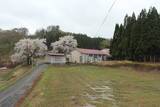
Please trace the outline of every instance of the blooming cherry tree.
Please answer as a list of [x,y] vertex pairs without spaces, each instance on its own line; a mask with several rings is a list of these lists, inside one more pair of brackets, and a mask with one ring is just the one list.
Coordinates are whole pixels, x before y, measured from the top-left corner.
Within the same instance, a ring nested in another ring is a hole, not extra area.
[[67,54],[71,52],[71,51],[77,47],[77,40],[75,40],[73,36],[65,36],[63,37],[62,37],[58,40],[60,41],[57,41],[51,44],[51,45],[53,48],[53,52],[58,53],[58,52],[61,53]]
[[45,44],[44,45],[45,40],[43,39],[23,39],[21,40],[15,44],[15,49],[14,47],[15,53],[15,54],[11,56],[12,63],[13,62],[23,62],[25,59],[27,62],[27,64],[32,64],[32,59],[35,59],[33,58],[44,56],[47,50],[47,48]]

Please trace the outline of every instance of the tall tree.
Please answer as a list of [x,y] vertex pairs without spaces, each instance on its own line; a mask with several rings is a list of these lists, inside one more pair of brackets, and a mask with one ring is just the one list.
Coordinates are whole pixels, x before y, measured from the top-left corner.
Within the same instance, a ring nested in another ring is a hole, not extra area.
[[60,38],[59,41],[57,41],[53,43],[52,44],[53,50],[52,51],[56,53],[64,53],[65,55],[70,53],[71,51],[77,47],[77,40],[74,39],[74,37],[69,35],[70,36],[65,36]]
[[14,50],[15,48],[15,54],[12,55],[11,58],[13,62],[21,62],[26,61],[28,65],[32,64],[33,57],[34,58],[35,58],[39,57],[44,56],[47,49],[46,45],[42,42],[46,41],[43,39],[23,39],[18,42],[16,44]]
[[77,40],[78,46],[76,47],[81,48],[96,49],[101,49],[101,43],[104,39],[105,41],[105,38],[97,37],[93,37],[95,38],[90,37],[85,34],[79,34],[67,32],[62,31],[59,26],[50,26],[48,27],[46,28],[48,29],[41,29],[36,31],[35,36],[32,36],[32,38],[45,38],[46,40],[46,44],[48,48],[48,50],[52,50],[52,48],[51,43],[56,41],[60,39],[58,38],[60,38],[66,35],[70,35],[75,36],[73,37]]
[[120,59],[120,60],[124,59],[136,61],[156,61],[160,61],[160,20],[160,16],[157,11],[155,7],[151,7],[148,12],[144,9],[141,11],[137,18],[136,17],[134,13],[130,16],[126,15],[124,20],[124,24],[119,27],[119,25],[116,25],[114,36],[111,45],[111,52],[114,57],[115,55],[115,59]]
[[121,50],[117,50],[118,48],[117,47],[119,43],[119,40],[117,40],[121,38],[119,38],[120,34],[120,31],[119,33],[120,29],[118,24],[116,24],[113,38],[111,42],[111,53],[113,57],[118,59],[119,51]]
[[100,42],[100,49],[109,48],[110,48],[110,40],[107,39]]

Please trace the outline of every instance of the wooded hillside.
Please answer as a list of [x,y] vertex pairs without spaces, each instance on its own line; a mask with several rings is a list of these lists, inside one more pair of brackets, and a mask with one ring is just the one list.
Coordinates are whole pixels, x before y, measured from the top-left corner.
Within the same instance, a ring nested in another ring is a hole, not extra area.
[[49,50],[51,49],[51,43],[55,42],[56,41],[61,37],[68,35],[70,35],[75,36],[73,37],[77,40],[78,44],[78,48],[82,48],[95,49],[99,49],[108,48],[110,45],[110,40],[105,38],[99,37],[93,37],[95,38],[90,37],[85,34],[80,34],[79,32],[79,34],[67,32],[65,32],[61,30],[60,30],[59,26],[51,26],[47,27],[47,29],[41,29],[36,31],[35,36],[32,37],[41,38],[45,38],[47,43],[46,43]]
[[27,38],[42,38],[46,39],[46,44],[49,50],[51,49],[51,43],[52,43],[59,40],[59,38],[67,35],[71,35],[74,36],[78,43],[78,47],[81,48],[97,49],[101,49],[109,47],[110,43],[110,40],[104,38],[98,37],[94,38],[90,37],[85,34],[79,34],[67,32],[62,31],[59,26],[49,26],[45,29],[41,29],[36,31],[36,33],[32,35],[28,35],[28,29],[26,28],[16,28],[9,30],[0,30],[0,58],[5,56],[9,56],[14,53],[13,52],[13,51],[15,43],[19,41],[20,39]]

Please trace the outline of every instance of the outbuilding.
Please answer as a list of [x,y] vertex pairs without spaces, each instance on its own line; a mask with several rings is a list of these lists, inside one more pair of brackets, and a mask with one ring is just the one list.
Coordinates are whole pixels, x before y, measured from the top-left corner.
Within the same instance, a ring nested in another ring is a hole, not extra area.
[[88,49],[77,48],[71,52],[70,55],[69,61],[73,63],[87,63],[99,61],[105,61],[106,59],[107,54],[104,52],[100,50]]
[[45,62],[47,63],[54,64],[65,64],[66,62],[66,58],[64,54],[60,53],[56,53],[48,52],[45,58]]

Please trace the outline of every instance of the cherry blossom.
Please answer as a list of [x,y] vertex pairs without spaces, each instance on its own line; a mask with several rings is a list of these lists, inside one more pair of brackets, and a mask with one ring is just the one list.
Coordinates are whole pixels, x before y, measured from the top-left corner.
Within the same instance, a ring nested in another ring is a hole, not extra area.
[[59,41],[57,41],[51,44],[51,45],[53,48],[53,52],[58,53],[63,53],[67,54],[71,52],[71,51],[77,47],[77,40],[74,39],[74,37],[69,35],[70,36],[65,36],[60,38]]
[[47,48],[45,44],[44,43],[45,39],[23,39],[21,40],[15,44],[15,49],[14,47],[15,53],[15,54],[11,56],[11,60],[14,62],[22,62],[26,60],[27,62],[27,64],[31,64],[33,59],[37,57],[39,57],[44,56],[47,50]]

